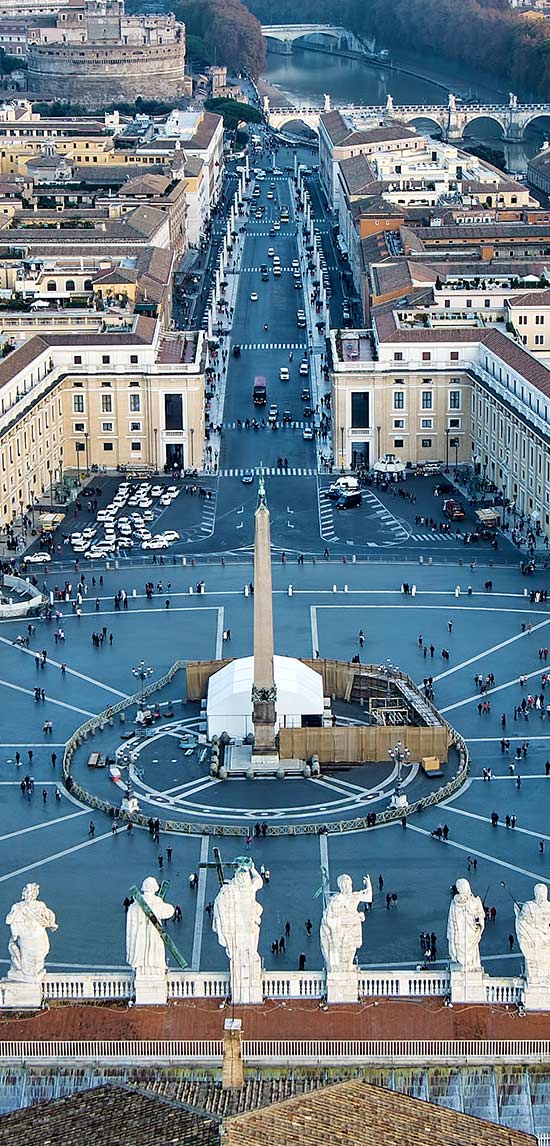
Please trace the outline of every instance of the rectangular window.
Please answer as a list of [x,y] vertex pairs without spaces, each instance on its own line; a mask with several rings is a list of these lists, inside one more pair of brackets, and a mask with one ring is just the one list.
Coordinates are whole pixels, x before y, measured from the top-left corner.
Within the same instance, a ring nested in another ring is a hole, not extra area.
[[165,406],[165,426],[167,430],[177,431],[183,429],[183,403],[181,394],[165,394],[164,400]]
[[79,365],[82,363],[82,359],[81,355],[74,355],[74,363],[75,365]]
[[421,429],[433,429],[433,418],[425,418],[421,420]]
[[536,325],[543,325],[544,323],[544,315],[536,315],[535,320]]
[[422,391],[421,400],[422,409],[432,409],[433,401],[433,391]]
[[396,351],[394,353],[394,361],[397,362],[402,362],[403,360],[403,356],[402,352]]
[[400,410],[404,409],[404,391],[394,391],[393,396],[393,405],[395,410]]
[[103,422],[102,425],[102,432],[107,433],[112,432],[113,430],[113,423],[111,422]]
[[404,444],[404,440],[401,438],[395,438],[394,441],[394,448],[403,448]]
[[454,429],[459,429],[461,424],[461,420],[458,418],[450,418],[449,421],[449,428]]
[[459,360],[459,355],[458,351],[451,351],[450,354],[450,361],[454,362]]
[[351,424],[352,428],[369,428],[369,394],[362,392],[352,392],[351,397]]
[[74,432],[76,433],[85,432],[85,424],[82,422],[77,422],[75,423],[74,424]]
[[84,395],[75,394],[73,397],[73,413],[84,413]]
[[137,452],[141,451],[141,442],[137,441],[132,441],[131,445],[131,449],[133,452]]
[[136,413],[140,413],[140,394],[130,394],[130,411]]
[[535,334],[535,345],[543,345],[544,343],[544,335],[537,334],[536,336]]
[[429,351],[425,351],[423,352],[422,353],[422,362],[430,362],[431,360],[431,352]]
[[106,354],[102,355],[102,361],[103,365],[106,365],[110,364],[110,355]]
[[138,364],[138,355],[136,354],[131,354],[130,357],[130,363],[133,364]]
[[461,405],[461,395],[460,391],[456,390],[451,390],[449,393],[449,409],[460,409]]
[[141,432],[142,426],[141,422],[134,421],[136,422],[130,422],[130,432]]
[[103,450],[107,452],[112,451],[113,451],[113,443],[111,442],[104,442],[103,445]]
[[394,429],[403,429],[405,424],[404,419],[394,419],[393,425]]
[[423,448],[431,448],[432,444],[432,439],[430,438],[423,438],[421,442],[422,449]]
[[85,444],[81,442],[77,442],[76,444],[75,442],[75,448],[77,453],[84,452],[85,448]]
[[102,394],[101,401],[101,407],[102,413],[108,413],[112,412],[112,394]]

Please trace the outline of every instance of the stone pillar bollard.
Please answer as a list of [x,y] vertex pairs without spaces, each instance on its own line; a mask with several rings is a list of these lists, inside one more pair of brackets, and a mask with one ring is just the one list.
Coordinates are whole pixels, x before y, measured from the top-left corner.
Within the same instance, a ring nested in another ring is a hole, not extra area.
[[121,724],[125,724],[126,715],[124,711],[121,711],[119,715],[119,720]]
[[292,584],[289,584],[288,589],[288,596],[291,597],[293,596],[293,588]]
[[187,558],[184,556],[183,555],[181,562],[181,563],[184,568],[187,564]]
[[188,589],[189,595],[193,595],[194,591],[193,586],[189,586],[189,591]]
[[411,594],[414,598],[416,595],[416,585],[413,584],[411,590]]
[[461,596],[461,591],[460,586],[456,586],[455,589],[455,597],[458,598]]
[[349,592],[349,588],[347,584],[346,583],[343,587],[344,594]]
[[422,565],[424,564],[424,558],[421,554],[419,557],[419,564]]
[[133,588],[132,591],[132,597],[135,598],[137,597],[137,589]]
[[244,596],[247,597],[249,596],[249,585],[247,584],[245,584],[244,589]]
[[338,592],[337,587],[334,583],[332,589],[333,593],[337,593]]

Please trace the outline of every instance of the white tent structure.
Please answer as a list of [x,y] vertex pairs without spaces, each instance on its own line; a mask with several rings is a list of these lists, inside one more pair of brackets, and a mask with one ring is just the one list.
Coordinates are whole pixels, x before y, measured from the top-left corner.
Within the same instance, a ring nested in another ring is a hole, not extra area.
[[[238,740],[253,732],[252,713],[252,691],[254,667],[254,656],[234,660],[216,673],[209,680],[207,698],[207,733],[209,739],[225,731],[233,738]],[[324,705],[322,676],[297,659],[274,655],[274,676],[277,690],[276,711],[277,717],[276,732],[279,726],[301,727],[303,717],[319,717],[322,723]]]

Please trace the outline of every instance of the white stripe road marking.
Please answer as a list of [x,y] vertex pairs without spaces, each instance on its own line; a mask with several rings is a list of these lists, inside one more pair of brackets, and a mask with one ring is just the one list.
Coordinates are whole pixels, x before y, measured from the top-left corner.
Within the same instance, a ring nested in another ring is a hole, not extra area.
[[[127,694],[110,686],[106,685],[92,677],[70,668],[67,665],[66,670],[67,674],[74,676],[121,698],[125,699]],[[4,637],[0,637],[0,642],[20,651],[34,658],[36,654],[33,650],[18,645]],[[61,663],[48,656],[47,664],[60,669]]]
[[[0,836],[0,842],[22,835],[56,825],[78,817],[82,817],[90,812],[89,808],[85,808],[76,812],[47,821],[10,832]],[[48,786],[53,786],[53,782],[48,782]]]
[[[434,677],[434,681],[438,681],[480,660],[480,658],[488,656],[518,641],[528,637],[542,628],[550,625],[550,618],[532,626],[530,634],[528,631],[522,632],[511,637],[470,658]],[[543,667],[538,672],[544,672]],[[536,673],[531,675],[537,675]]]
[[[483,859],[498,866],[536,880],[536,881],[547,880],[547,873],[542,874],[529,869],[525,869],[500,859],[476,849],[461,844],[450,839],[440,846],[453,848],[480,859]],[[432,833],[409,822],[408,829],[429,838]]]
[[88,847],[93,846],[102,841],[112,838],[112,831],[89,839],[62,851],[58,852],[20,868],[12,871],[0,876],[0,883],[5,882],[15,877],[44,866],[57,860],[62,859],[69,855]]
[[328,838],[326,833],[319,833],[320,859],[322,877],[326,872],[326,883],[322,879],[323,889],[323,898],[325,906],[328,900],[328,896],[330,893],[330,872],[328,852]]
[[312,652],[313,658],[316,658],[317,653],[319,650],[318,623],[317,618],[317,612],[315,606],[310,606],[310,624],[312,643]]
[[[200,966],[204,916],[207,874],[208,868],[199,865],[197,896],[196,901],[195,918],[191,962],[191,971],[198,971]],[[201,837],[200,860],[200,865],[208,863],[209,836],[205,835]]]
[[[60,701],[48,696],[47,703],[56,705],[85,716],[90,717],[95,716],[95,713],[85,710],[62,701]],[[25,694],[29,696],[35,696],[32,690],[15,684],[2,679],[0,679],[0,685]]]
[[[506,828],[505,822],[501,821],[495,827],[497,830],[502,829],[509,834],[512,832],[526,835],[547,841],[550,841],[550,836],[542,832],[537,832],[516,826],[515,828]],[[492,827],[490,818],[474,813],[459,809],[449,805],[447,810],[455,814],[483,822]],[[506,777],[500,777],[502,780]],[[443,803],[440,807],[444,807]],[[540,777],[535,778],[540,779]]]
[[224,608],[225,607],[221,606],[218,609],[216,644],[216,659],[218,660],[222,659],[223,642]]

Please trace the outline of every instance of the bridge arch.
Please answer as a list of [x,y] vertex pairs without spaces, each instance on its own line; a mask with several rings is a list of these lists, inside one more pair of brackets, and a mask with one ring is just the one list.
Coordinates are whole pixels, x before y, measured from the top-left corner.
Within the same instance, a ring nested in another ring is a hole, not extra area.
[[297,115],[286,119],[277,126],[277,130],[282,133],[286,133],[297,137],[302,136],[309,138],[318,134],[317,128],[311,123]]
[[464,122],[463,131],[464,136],[468,134],[469,130],[473,124],[480,121],[487,122],[494,122],[499,128],[504,139],[507,133],[507,126],[504,120],[492,113],[484,114],[477,113],[477,112],[470,117],[465,118]]
[[436,133],[443,134],[444,132],[444,126],[431,116],[423,116],[419,114],[411,117],[407,120],[408,123],[417,127],[421,134],[425,134],[426,129],[431,126],[434,130],[430,132],[430,136]]
[[526,130],[534,125],[538,120],[545,121],[540,124],[539,131],[544,132],[550,134],[550,113],[536,110],[530,117],[526,119],[523,125],[522,133],[525,134]]

